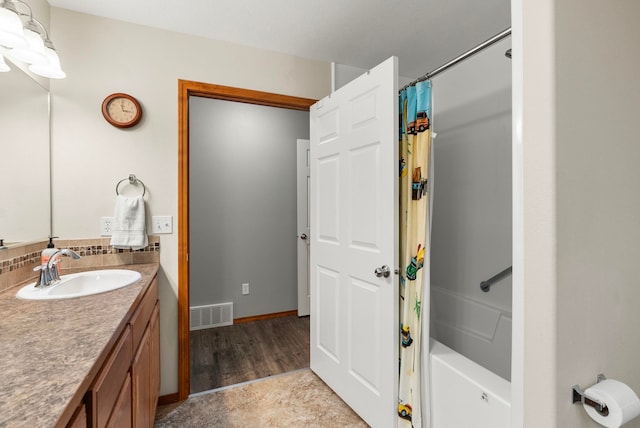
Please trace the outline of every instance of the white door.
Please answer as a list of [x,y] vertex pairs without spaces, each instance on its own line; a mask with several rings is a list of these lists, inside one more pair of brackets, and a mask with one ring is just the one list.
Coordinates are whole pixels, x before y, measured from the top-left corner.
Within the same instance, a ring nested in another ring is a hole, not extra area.
[[[397,58],[392,57],[375,68],[313,105],[310,112],[311,156],[311,195],[310,200],[311,252],[311,368],[326,383],[372,427],[395,427],[397,422],[398,356],[398,276],[392,272],[398,263],[397,244],[398,190],[398,149]],[[392,271],[388,276],[373,274],[384,265]]]
[[309,150],[310,144],[309,140],[297,139],[297,238],[298,239],[297,248],[298,296],[298,316],[306,316],[310,314],[309,255],[310,232],[309,221],[309,202],[308,198],[310,185],[309,181],[310,173],[310,155]]

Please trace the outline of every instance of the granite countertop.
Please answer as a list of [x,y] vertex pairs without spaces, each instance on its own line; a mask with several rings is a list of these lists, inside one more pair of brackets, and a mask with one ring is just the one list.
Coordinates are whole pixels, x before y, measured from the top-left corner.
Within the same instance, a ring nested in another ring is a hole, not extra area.
[[132,285],[105,293],[73,299],[46,301],[33,301],[17,299],[15,295],[19,286],[0,292],[0,427],[54,427],[61,416],[74,410],[65,410],[72,401],[79,401],[80,388],[87,389],[95,374],[94,364],[101,364],[106,357],[105,349],[113,345],[116,338],[113,334],[125,324],[134,306],[142,297],[140,292],[146,288],[158,271],[158,263],[118,266],[98,269],[130,269],[142,273],[142,279]]

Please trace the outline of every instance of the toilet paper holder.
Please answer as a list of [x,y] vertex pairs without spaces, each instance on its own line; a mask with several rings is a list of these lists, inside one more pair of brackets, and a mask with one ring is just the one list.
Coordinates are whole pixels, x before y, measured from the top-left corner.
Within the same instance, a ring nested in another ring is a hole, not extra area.
[[[578,385],[574,385],[572,388],[572,403],[579,403],[588,405],[594,408],[600,415],[604,416],[608,416],[609,410],[606,404],[599,400],[588,396],[582,388]],[[596,383],[603,382],[606,378],[604,374],[598,374],[596,381]]]

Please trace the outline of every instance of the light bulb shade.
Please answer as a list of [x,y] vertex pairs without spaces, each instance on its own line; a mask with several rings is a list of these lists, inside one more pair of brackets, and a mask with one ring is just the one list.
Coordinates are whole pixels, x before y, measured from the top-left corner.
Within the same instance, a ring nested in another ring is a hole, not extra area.
[[15,48],[20,47],[25,48],[29,46],[29,42],[25,37],[22,22],[17,14],[3,7],[0,7],[0,45],[10,48]]
[[4,58],[1,54],[0,57],[0,72],[6,72],[10,71],[10,67],[8,66],[4,60]]
[[32,64],[27,68],[33,73],[43,77],[58,79],[62,79],[66,77],[66,73],[61,69],[60,62],[59,58],[57,54],[53,49],[47,47],[43,50],[48,61],[42,64]]
[[24,31],[25,36],[29,43],[28,48],[14,48],[7,53],[7,56],[13,59],[24,62],[28,64],[45,64],[48,60],[45,54],[45,48],[43,38],[36,32],[26,28]]

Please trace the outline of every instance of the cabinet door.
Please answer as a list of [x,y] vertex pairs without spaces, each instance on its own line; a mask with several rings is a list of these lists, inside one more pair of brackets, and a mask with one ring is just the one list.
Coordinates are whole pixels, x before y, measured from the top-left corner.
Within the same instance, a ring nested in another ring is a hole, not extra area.
[[124,332],[114,347],[112,353],[108,358],[94,384],[87,395],[89,414],[92,427],[100,428],[105,427],[111,415],[116,402],[122,389],[125,378],[129,378],[128,372],[131,363],[132,353],[132,342],[130,329],[127,325]]
[[159,303],[157,303],[154,310],[150,323],[150,328],[151,352],[150,356],[151,394],[151,399],[150,403],[151,407],[151,419],[153,420],[155,416],[157,404],[159,396],[161,381],[160,341]]
[[141,339],[139,348],[132,365],[131,370],[133,381],[133,426],[137,428],[148,428],[152,426],[153,420],[151,419],[150,406],[151,397],[150,380],[151,376],[150,365],[150,356],[151,346],[149,329],[146,329]]
[[132,400],[131,381],[131,377],[128,372],[126,378],[119,395],[110,418],[107,424],[107,428],[128,428],[132,427]]

